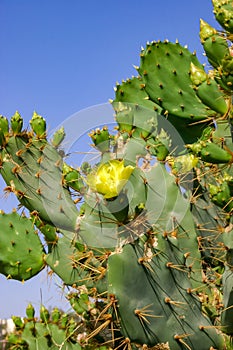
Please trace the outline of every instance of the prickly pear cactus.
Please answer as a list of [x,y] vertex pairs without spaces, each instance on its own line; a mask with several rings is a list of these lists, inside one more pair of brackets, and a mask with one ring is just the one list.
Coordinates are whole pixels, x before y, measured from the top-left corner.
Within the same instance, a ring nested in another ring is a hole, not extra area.
[[4,117],[0,117],[0,172],[6,183],[5,193],[12,192],[17,196],[20,206],[27,209],[28,217],[15,212],[0,215],[0,272],[8,278],[23,280],[31,278],[46,266],[62,279],[72,311],[72,318],[60,313],[56,308],[50,313],[43,305],[40,311],[40,319],[35,318],[33,307],[28,305],[25,319],[14,317],[16,331],[7,337],[11,349],[117,349],[162,349],[183,350],[232,349],[231,338],[233,331],[232,295],[233,203],[233,159],[232,70],[233,64],[232,43],[232,3],[228,0],[213,0],[214,13],[223,30],[219,31],[201,19],[200,24],[200,39],[212,70],[207,71],[194,54],[177,42],[155,41],[147,44],[140,54],[140,66],[136,68],[137,76],[117,84],[112,104],[118,131],[112,134],[106,125],[89,133],[94,149],[100,153],[98,163],[91,165],[85,162],[77,169],[68,164],[61,149],[66,132],[62,127],[48,141],[45,119],[35,113],[30,122],[30,130],[23,130],[23,120],[18,112],[9,120]]

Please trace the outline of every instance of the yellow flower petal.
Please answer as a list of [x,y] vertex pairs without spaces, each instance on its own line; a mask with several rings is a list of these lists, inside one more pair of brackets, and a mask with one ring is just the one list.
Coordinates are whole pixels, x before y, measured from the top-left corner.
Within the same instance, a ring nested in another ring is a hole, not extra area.
[[134,169],[134,166],[124,166],[124,161],[116,160],[112,160],[100,165],[96,172],[87,176],[87,182],[91,189],[100,193],[106,198],[112,198],[118,196],[121,191],[128,180]]

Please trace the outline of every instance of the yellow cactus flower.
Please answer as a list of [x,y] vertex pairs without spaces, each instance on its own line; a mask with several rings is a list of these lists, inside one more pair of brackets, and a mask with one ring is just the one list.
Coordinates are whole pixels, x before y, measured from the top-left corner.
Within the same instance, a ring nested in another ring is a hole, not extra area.
[[130,176],[134,169],[134,167],[129,165],[124,167],[124,160],[111,160],[100,165],[96,171],[92,173],[87,176],[87,182],[91,189],[103,195],[107,199],[109,199],[118,196],[121,191],[128,180]]

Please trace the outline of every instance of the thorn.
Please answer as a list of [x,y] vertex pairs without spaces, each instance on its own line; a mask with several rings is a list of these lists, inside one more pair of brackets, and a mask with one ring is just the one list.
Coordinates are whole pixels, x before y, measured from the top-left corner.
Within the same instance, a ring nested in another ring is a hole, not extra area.
[[183,46],[185,47],[183,48],[188,49],[188,45],[187,44]]
[[133,68],[137,70],[139,69],[139,66],[133,65]]
[[14,154],[17,154],[15,155],[19,157],[26,151],[22,149],[21,149],[19,150]]
[[36,191],[37,194],[40,195],[42,194],[42,192],[40,188],[39,187]]
[[38,171],[35,175],[36,178],[40,178],[41,174],[41,171]]
[[62,212],[64,214],[65,213],[63,207],[62,209],[62,205],[59,210],[61,214]]
[[37,163],[40,164],[42,163],[43,157],[42,156],[38,158]]

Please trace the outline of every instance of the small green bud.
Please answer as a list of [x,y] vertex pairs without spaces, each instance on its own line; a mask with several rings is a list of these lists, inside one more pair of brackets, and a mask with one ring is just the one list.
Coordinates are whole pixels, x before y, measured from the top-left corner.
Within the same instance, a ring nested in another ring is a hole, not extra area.
[[0,116],[0,129],[3,134],[6,135],[9,133],[9,126],[7,118],[1,115]]
[[62,313],[61,320],[61,324],[60,322],[61,328],[64,328],[62,329],[66,328],[67,324],[69,319],[67,314],[65,312],[63,315]]
[[74,319],[72,317],[69,321],[69,323],[68,323],[66,331],[67,331],[67,337],[68,337],[72,336],[77,326],[77,325]]
[[147,140],[147,148],[152,155],[156,156],[159,161],[164,161],[169,153],[169,149],[171,142],[171,141],[164,129],[161,129],[160,133],[155,137],[157,138],[151,138]]
[[225,73],[226,74],[232,74],[233,70],[233,58],[231,54],[228,55],[227,55],[223,58],[222,62],[222,66],[223,74]]
[[216,29],[211,26],[206,22],[204,20],[200,19],[200,38],[202,43],[208,39],[210,37],[216,34],[217,34],[217,33]]
[[102,153],[107,152],[109,151],[110,143],[110,135],[107,127],[106,126],[101,129],[97,128],[97,129],[92,131],[89,135],[94,143],[95,147]]
[[191,62],[190,69],[190,78],[193,84],[197,86],[201,84],[203,82],[207,80],[207,75],[204,70],[196,66]]
[[51,316],[53,323],[58,323],[60,319],[61,313],[57,307],[55,307],[52,311]]
[[40,309],[40,317],[42,322],[47,323],[49,321],[50,315],[48,310],[42,305]]
[[7,335],[7,342],[10,344],[17,344],[18,340],[18,338],[14,333],[10,333],[12,334]]
[[87,162],[83,162],[81,166],[81,171],[86,175],[88,175],[91,171],[92,170],[91,165]]
[[51,141],[52,145],[56,148],[58,148],[63,141],[66,135],[64,129],[64,127],[62,127],[56,131],[53,135],[53,137]]
[[36,113],[34,111],[32,119],[30,120],[30,124],[33,131],[39,139],[40,138],[45,138],[46,134],[46,122],[44,118]]
[[23,329],[24,325],[24,323],[21,317],[17,316],[12,316],[12,319],[15,325],[16,329]]
[[213,127],[209,126],[207,126],[203,131],[201,137],[200,136],[200,141],[205,141],[210,140],[210,139],[212,136],[214,129]]
[[14,135],[16,135],[20,133],[22,129],[23,125],[23,120],[21,116],[18,112],[17,110],[14,115],[11,118],[11,128]]
[[28,305],[26,309],[26,314],[29,320],[33,319],[35,314],[35,310],[32,304],[28,304]]
[[46,239],[47,243],[53,243],[57,241],[56,229],[55,227],[48,224],[45,224],[40,226],[40,230],[44,235]]
[[7,118],[1,115],[0,116],[0,146],[4,146],[6,143],[6,136],[8,135],[9,131],[9,126]]
[[73,189],[78,192],[82,190],[84,186],[84,184],[80,174],[79,171],[69,166],[65,163],[63,163],[63,170],[64,180],[65,184]]

